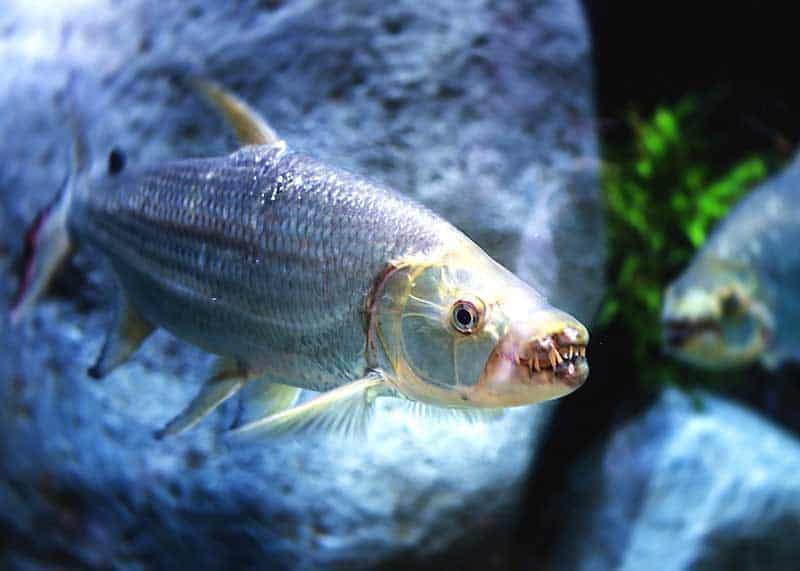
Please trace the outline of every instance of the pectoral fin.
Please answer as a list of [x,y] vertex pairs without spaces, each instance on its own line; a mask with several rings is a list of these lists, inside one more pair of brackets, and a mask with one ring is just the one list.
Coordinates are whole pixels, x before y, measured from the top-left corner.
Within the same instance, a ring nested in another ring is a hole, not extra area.
[[155,433],[155,437],[159,439],[180,433],[192,427],[229,398],[238,392],[253,375],[244,365],[234,359],[220,358],[216,366],[216,373],[208,380],[199,393],[185,409],[162,429]]
[[123,291],[120,299],[112,326],[106,337],[100,353],[95,363],[88,371],[89,376],[99,380],[104,377],[117,367],[127,361],[153,331],[154,327],[141,316],[131,305]]
[[240,408],[234,427],[242,426],[256,420],[261,419],[288,409],[294,406],[302,390],[298,388],[276,383],[266,376],[249,382],[239,394]]
[[408,405],[410,410],[413,414],[430,422],[445,424],[463,422],[473,423],[488,422],[501,418],[506,410],[502,408],[483,409],[475,408],[465,408],[441,407],[415,401],[408,401]]
[[250,423],[231,431],[234,435],[272,435],[302,432],[331,432],[349,436],[365,432],[367,422],[373,409],[373,404],[376,397],[386,393],[388,389],[383,376],[378,373],[372,373],[363,378],[322,394],[315,398],[292,408]]
[[265,120],[245,102],[216,83],[202,79],[192,79],[191,84],[208,102],[216,108],[233,130],[239,142],[243,145],[264,145],[278,143],[280,139],[273,129],[269,127]]

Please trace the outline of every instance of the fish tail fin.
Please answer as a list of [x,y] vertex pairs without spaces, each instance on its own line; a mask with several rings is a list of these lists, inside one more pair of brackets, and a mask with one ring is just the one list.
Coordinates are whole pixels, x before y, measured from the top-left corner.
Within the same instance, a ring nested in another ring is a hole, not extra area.
[[36,217],[26,232],[23,256],[23,267],[17,292],[11,307],[11,324],[18,324],[34,306],[36,302],[46,291],[48,287],[65,263],[75,251],[75,241],[69,230],[68,221],[75,190],[88,170],[89,157],[87,141],[74,110],[70,109],[69,115],[72,137],[71,172],[57,195]]

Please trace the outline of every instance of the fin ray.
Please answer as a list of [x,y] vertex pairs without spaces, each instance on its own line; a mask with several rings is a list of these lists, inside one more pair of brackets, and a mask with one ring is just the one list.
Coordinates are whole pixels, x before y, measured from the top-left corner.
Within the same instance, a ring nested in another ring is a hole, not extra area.
[[67,91],[67,116],[72,138],[70,174],[60,191],[50,204],[40,212],[26,233],[24,260],[24,269],[19,281],[18,290],[11,308],[11,324],[18,324],[47,290],[56,275],[75,251],[75,244],[68,227],[68,219],[73,195],[88,169],[89,157],[89,148],[81,117],[76,107],[73,92],[73,80],[71,76]]
[[280,138],[261,116],[245,102],[235,95],[214,82],[204,79],[192,78],[189,83],[218,111],[233,130],[238,141],[243,145],[267,145],[279,142]]
[[385,387],[384,377],[378,373],[371,373],[365,377],[324,393],[311,400],[284,411],[247,424],[229,432],[237,436],[258,434],[273,436],[290,433],[298,433],[331,432],[345,436],[356,436],[364,433],[369,419],[374,408],[373,403],[374,399],[382,394]]
[[488,422],[501,418],[504,414],[504,409],[500,408],[468,408],[442,407],[416,401],[406,401],[409,411],[416,416],[431,422],[446,424],[462,422],[466,422],[473,424]]
[[55,277],[74,251],[74,244],[69,234],[67,223],[72,182],[68,180],[64,189],[50,205],[40,212],[26,233],[23,272],[20,278],[17,293],[11,309],[11,320],[13,324],[19,323],[45,293]]
[[288,409],[295,405],[303,389],[274,382],[267,377],[261,377],[250,382],[239,392],[240,408],[234,427],[238,427],[249,423],[254,420],[260,419]]
[[128,360],[155,328],[140,315],[131,305],[125,292],[121,290],[119,303],[112,327],[108,333],[95,363],[88,371],[89,376],[99,379],[104,377],[116,368]]
[[216,366],[217,372],[207,381],[198,394],[181,413],[171,420],[160,430],[153,435],[158,439],[178,434],[194,426],[224,402],[239,391],[247,381],[249,375],[245,367],[234,359],[220,358]]

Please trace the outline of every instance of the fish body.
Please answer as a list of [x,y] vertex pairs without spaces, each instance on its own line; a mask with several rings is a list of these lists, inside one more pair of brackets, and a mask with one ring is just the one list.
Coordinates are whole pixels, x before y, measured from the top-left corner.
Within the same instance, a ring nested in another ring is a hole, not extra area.
[[84,198],[86,207],[71,221],[77,233],[107,256],[131,302],[144,318],[211,352],[262,365],[273,378],[314,391],[327,391],[362,375],[366,367],[365,300],[379,274],[389,261],[442,249],[458,249],[465,237],[433,213],[368,180],[325,165],[309,156],[290,151],[282,144],[246,147],[228,157],[180,161],[114,179],[90,189]]
[[[450,410],[496,409],[559,397],[579,387],[589,373],[584,353],[589,333],[576,319],[550,306],[544,298],[495,262],[461,232],[424,207],[370,180],[293,151],[243,101],[207,81],[198,88],[226,117],[245,146],[230,156],[177,161],[142,170],[123,170],[120,156],[111,155],[107,174],[92,181],[80,159],[74,179],[32,235],[34,247],[15,318],[29,309],[60,261],[80,243],[90,244],[107,258],[121,287],[120,305],[114,325],[90,374],[100,379],[125,362],[157,326],[220,356],[215,373],[188,408],[158,433],[163,436],[185,430],[242,388],[259,410],[244,421],[238,432],[276,432],[315,427],[345,429],[361,426],[376,396],[395,396]],[[295,406],[299,389],[321,391],[320,397]],[[79,143],[76,158],[86,157]]]
[[759,361],[771,369],[787,361],[800,361],[800,214],[800,160],[796,160],[783,173],[765,183],[741,201],[716,229],[685,271],[666,291],[662,318],[667,348],[679,357],[691,363],[711,368],[725,368]]

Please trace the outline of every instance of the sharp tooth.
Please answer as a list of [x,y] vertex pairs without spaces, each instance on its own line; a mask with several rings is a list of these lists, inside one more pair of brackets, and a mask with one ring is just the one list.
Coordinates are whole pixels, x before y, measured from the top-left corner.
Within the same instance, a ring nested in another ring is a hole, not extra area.
[[533,365],[536,372],[540,372],[541,370],[538,358],[538,355],[534,354],[533,359]]
[[563,362],[563,359],[560,353],[556,350],[554,352],[556,359],[557,363],[560,364]]
[[572,359],[574,355],[574,346],[570,345],[569,347],[568,356],[569,359]]
[[549,356],[549,360],[552,368],[555,369],[556,365],[557,365],[557,359],[561,359],[557,352],[553,351],[551,351],[548,356]]
[[580,355],[581,357],[585,357],[586,348],[585,347],[581,347],[580,350]]

